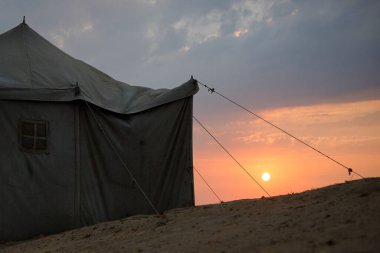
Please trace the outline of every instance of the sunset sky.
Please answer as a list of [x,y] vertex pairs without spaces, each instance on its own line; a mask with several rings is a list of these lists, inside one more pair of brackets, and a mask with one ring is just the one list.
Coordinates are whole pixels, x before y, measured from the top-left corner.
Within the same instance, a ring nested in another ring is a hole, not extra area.
[[[21,23],[23,15],[32,28],[67,53],[92,65],[113,77],[129,84],[157,88],[172,88],[188,80],[191,76],[208,85],[331,156],[366,177],[380,177],[380,0],[350,0],[342,1],[320,0],[301,1],[297,0],[193,0],[30,0],[0,0],[0,34]],[[346,170],[219,97],[200,87],[200,92],[194,98],[194,115],[201,120],[262,185],[273,195],[285,194],[302,191],[358,178],[347,174]],[[245,198],[261,197],[265,194],[222,150],[194,121],[194,165],[224,201]],[[195,172],[196,204],[214,203],[218,201]],[[263,172],[271,173],[271,179],[266,183],[260,178]]]

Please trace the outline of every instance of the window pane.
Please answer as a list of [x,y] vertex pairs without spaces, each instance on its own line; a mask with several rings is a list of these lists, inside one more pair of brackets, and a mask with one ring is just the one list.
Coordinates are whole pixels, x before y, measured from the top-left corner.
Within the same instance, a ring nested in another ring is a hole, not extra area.
[[33,149],[34,143],[34,138],[26,137],[22,137],[21,142],[22,140],[22,147],[26,149]]
[[46,137],[46,124],[43,124],[39,123],[35,125],[37,125],[37,136],[40,137]]
[[22,122],[22,135],[25,135],[34,136],[34,124],[32,123]]
[[36,142],[36,150],[46,150],[47,148],[47,143],[46,139],[37,139]]
[[20,122],[19,127],[20,127],[19,134],[20,147],[21,147],[23,151],[35,153],[44,153],[47,149],[48,122],[41,120],[26,120]]

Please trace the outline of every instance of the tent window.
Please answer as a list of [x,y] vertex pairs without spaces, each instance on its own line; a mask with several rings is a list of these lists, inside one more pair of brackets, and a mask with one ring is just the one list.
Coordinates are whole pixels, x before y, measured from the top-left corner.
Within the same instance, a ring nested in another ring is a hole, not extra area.
[[45,121],[27,121],[20,121],[19,128],[19,134],[20,146],[23,151],[38,153],[47,152],[47,141],[48,123]]

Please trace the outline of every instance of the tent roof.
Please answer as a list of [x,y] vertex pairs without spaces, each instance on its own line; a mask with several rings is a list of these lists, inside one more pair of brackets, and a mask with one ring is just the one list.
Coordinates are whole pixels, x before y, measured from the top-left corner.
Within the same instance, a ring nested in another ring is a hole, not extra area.
[[197,82],[193,79],[173,89],[161,89],[155,90],[148,88],[129,85],[114,79],[93,67],[68,55],[53,45],[24,23],[22,23],[14,28],[0,35],[0,99],[16,100],[59,101],[85,100],[101,107],[115,112],[128,114],[138,112],[194,95],[198,90]]

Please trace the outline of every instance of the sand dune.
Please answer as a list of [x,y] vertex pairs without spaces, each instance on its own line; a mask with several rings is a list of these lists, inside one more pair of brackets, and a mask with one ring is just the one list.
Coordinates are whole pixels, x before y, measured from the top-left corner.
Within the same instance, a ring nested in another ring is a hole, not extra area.
[[208,205],[191,208],[177,209],[168,211],[161,217],[153,215],[135,216],[121,220],[99,224],[45,237],[17,243],[11,243],[0,245],[0,252],[157,252],[296,252],[380,252],[380,177],[371,179],[352,181],[302,193],[261,199],[240,200],[216,205]]

